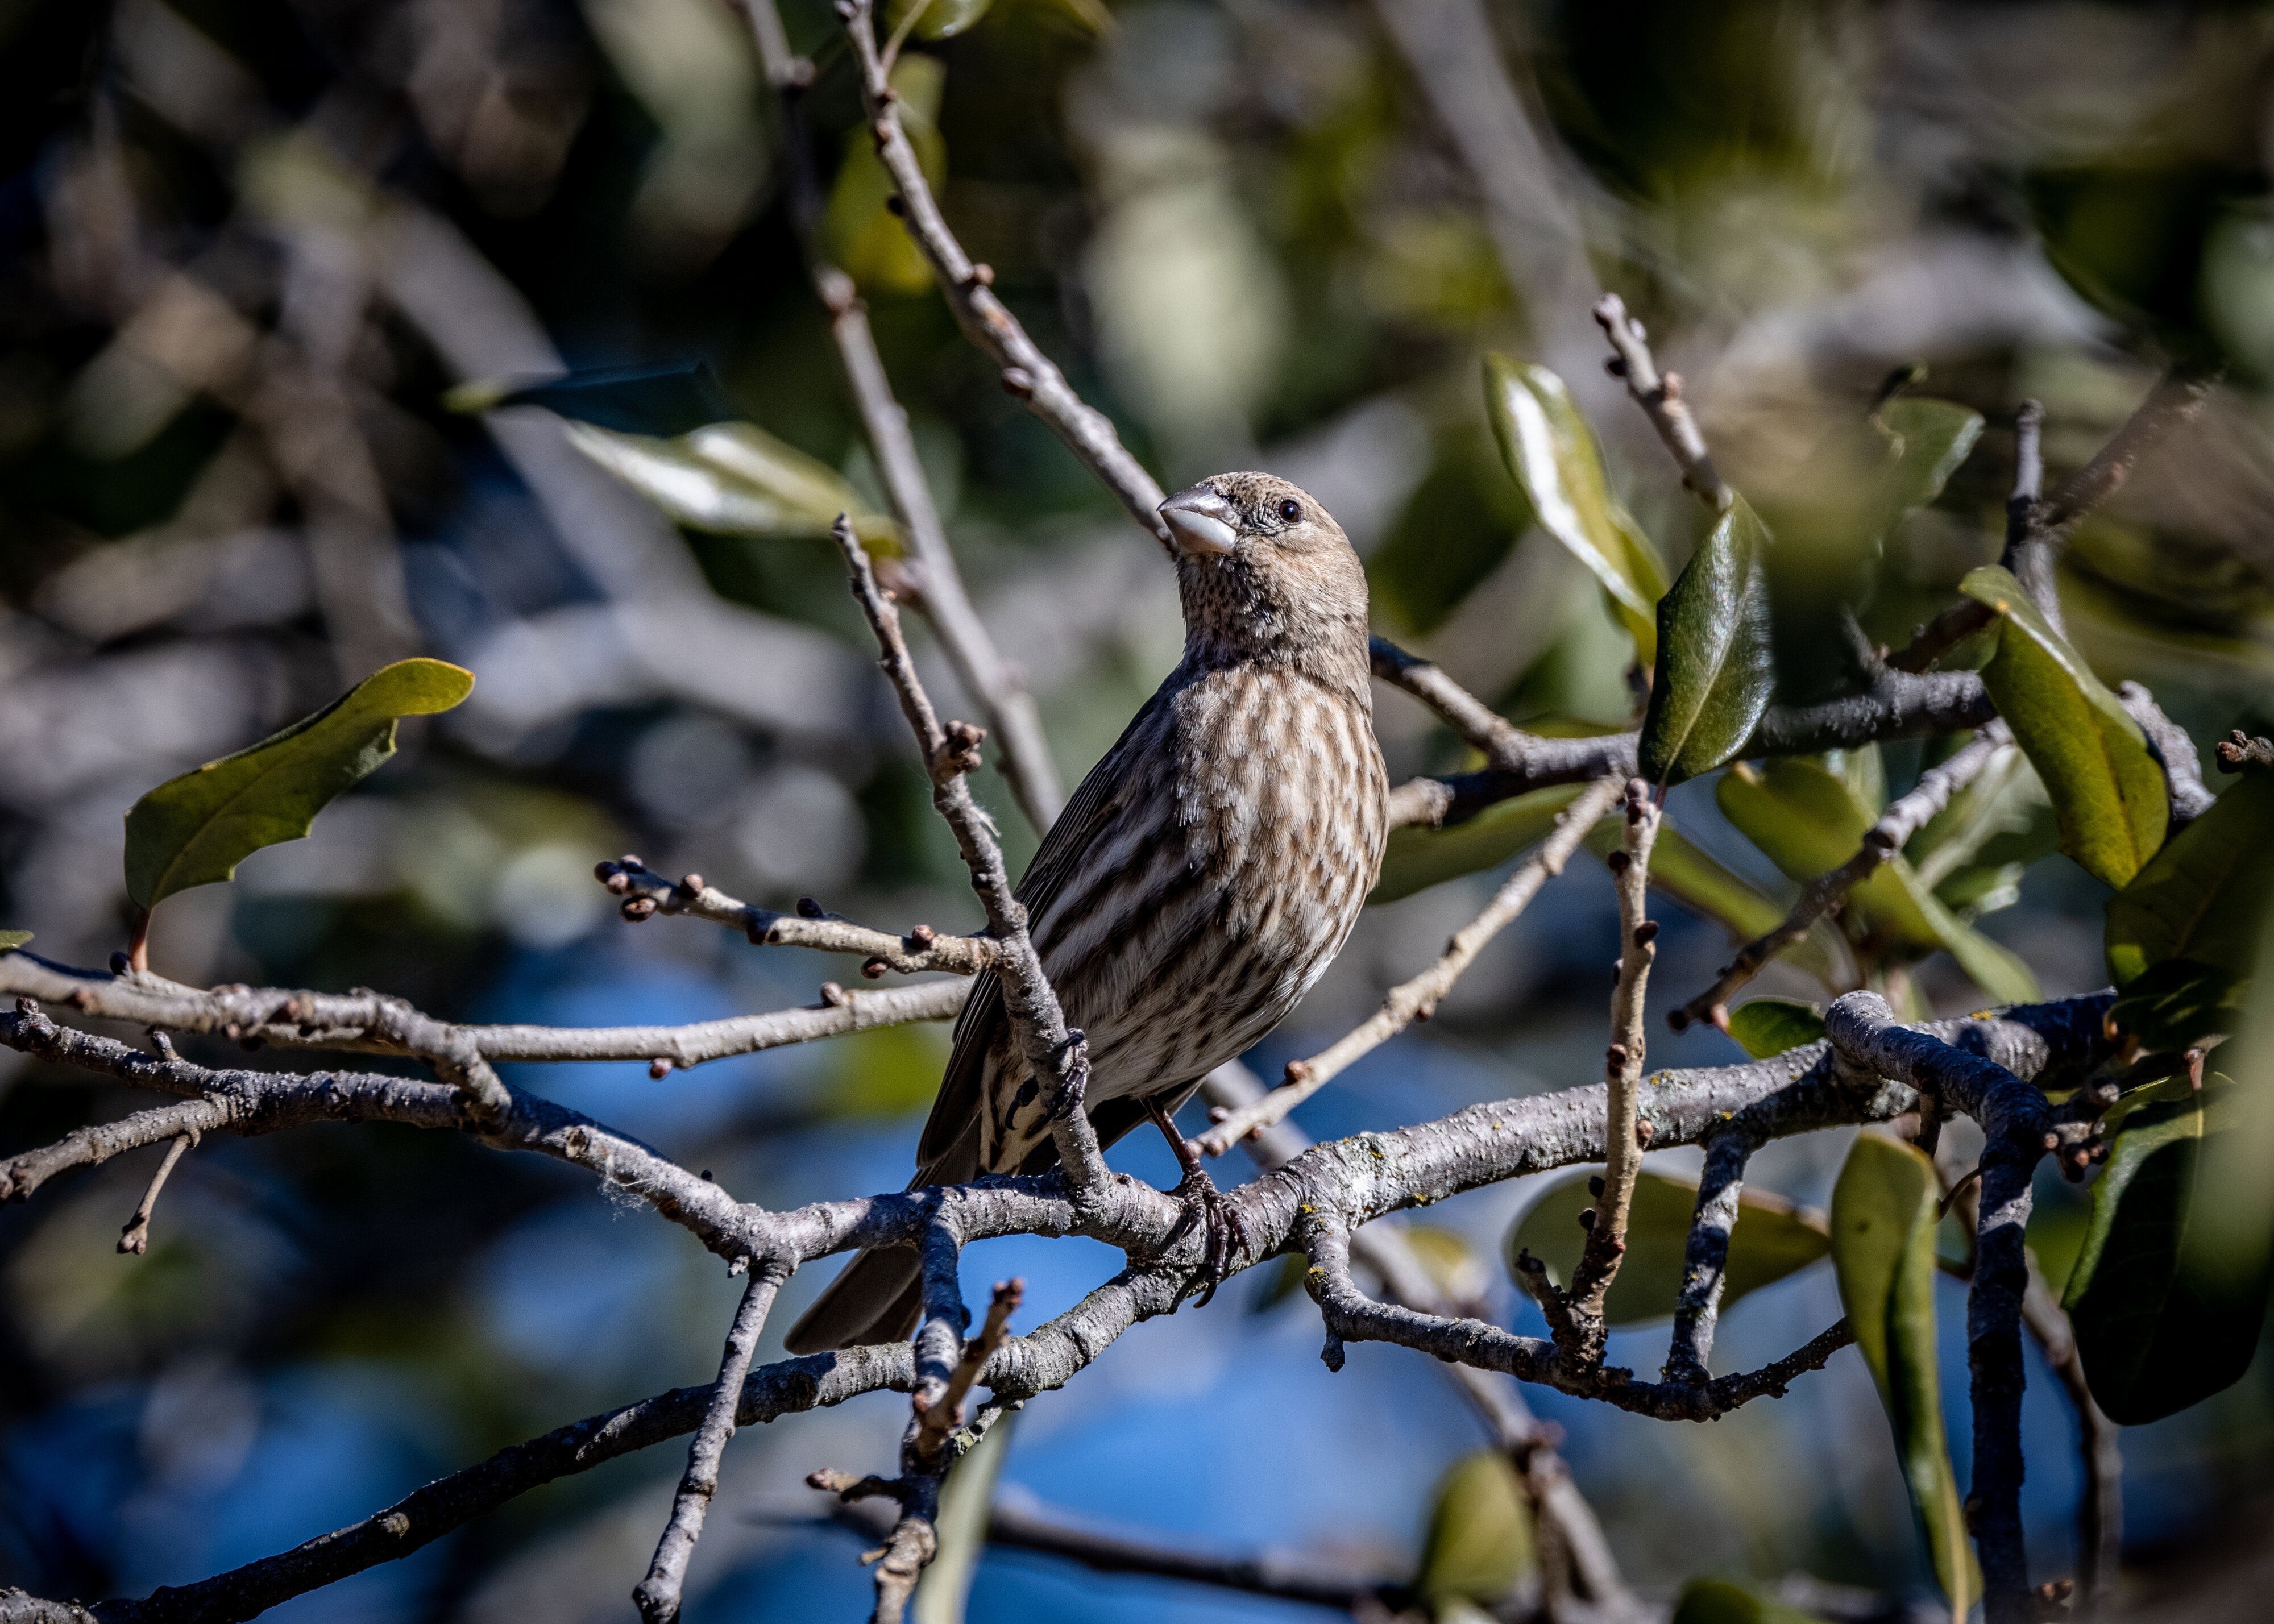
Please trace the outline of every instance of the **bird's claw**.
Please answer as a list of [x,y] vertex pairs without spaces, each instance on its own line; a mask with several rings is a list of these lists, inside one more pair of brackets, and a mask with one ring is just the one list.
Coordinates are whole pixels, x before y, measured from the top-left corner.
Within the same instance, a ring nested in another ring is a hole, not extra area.
[[1246,1239],[1240,1220],[1205,1169],[1194,1164],[1168,1193],[1182,1204],[1184,1210],[1160,1250],[1164,1253],[1173,1250],[1197,1222],[1203,1227],[1204,1244],[1201,1266],[1181,1288],[1172,1306],[1179,1306],[1196,1289],[1200,1292],[1195,1307],[1205,1307],[1230,1273],[1232,1252]]

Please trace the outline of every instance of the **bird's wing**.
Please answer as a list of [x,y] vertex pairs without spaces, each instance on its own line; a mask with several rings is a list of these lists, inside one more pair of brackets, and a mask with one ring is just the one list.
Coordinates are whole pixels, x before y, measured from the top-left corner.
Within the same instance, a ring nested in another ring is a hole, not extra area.
[[[1137,713],[1115,745],[1088,772],[1045,836],[1015,892],[1033,921],[1038,921],[1058,898],[1111,816],[1127,744],[1170,692],[1173,677]],[[940,1089],[919,1143],[918,1167],[926,1169],[953,1147],[980,1109],[987,1054],[1006,1021],[1001,984],[991,970],[978,975],[954,1029],[952,1049]]]

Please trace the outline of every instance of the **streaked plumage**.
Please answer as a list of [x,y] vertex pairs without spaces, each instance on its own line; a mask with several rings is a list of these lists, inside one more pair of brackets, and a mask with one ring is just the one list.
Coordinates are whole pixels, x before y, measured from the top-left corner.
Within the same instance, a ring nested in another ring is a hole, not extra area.
[[[1248,1049],[1291,1011],[1340,950],[1377,876],[1386,834],[1384,766],[1372,730],[1365,575],[1344,536],[1314,498],[1271,475],[1218,475],[1163,504],[1181,544],[1177,566],[1187,635],[1184,658],[1084,781],[1047,836],[1019,888],[1038,951],[1072,1025],[1086,1032],[1091,1064],[1088,1109],[1107,1144],[1143,1119],[1148,1098],[1173,1112],[1208,1071]],[[945,1080],[919,1146],[916,1185],[962,1182],[983,1171],[1036,1170],[1051,1163],[1046,1101],[1014,1051],[995,978],[979,977],[958,1025]],[[917,1310],[915,1254],[898,1249],[860,1256],[789,1334],[788,1347],[801,1352],[907,1335]]]

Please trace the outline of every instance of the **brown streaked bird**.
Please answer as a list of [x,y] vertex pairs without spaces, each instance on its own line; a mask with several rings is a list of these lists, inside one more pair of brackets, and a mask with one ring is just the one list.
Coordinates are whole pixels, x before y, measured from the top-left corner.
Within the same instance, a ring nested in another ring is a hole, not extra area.
[[[1172,535],[1186,636],[1184,658],[1081,786],[1049,832],[1018,889],[1038,953],[1072,1026],[1086,1033],[1090,1064],[1086,1105],[1105,1145],[1150,1117],[1187,1168],[1187,1199],[1212,1191],[1170,1118],[1209,1070],[1253,1046],[1293,1008],[1340,950],[1377,877],[1386,837],[1386,772],[1372,726],[1367,588],[1361,564],[1341,529],[1313,496],[1270,474],[1219,474],[1168,499],[1159,509]],[[944,1081],[920,1142],[915,1187],[965,1182],[983,1173],[1038,1172],[1055,1163],[1048,1105],[1015,1048],[995,976],[978,977],[957,1026]],[[919,1267],[913,1248],[862,1252],[789,1332],[788,1349],[806,1352],[908,1336],[919,1317]]]

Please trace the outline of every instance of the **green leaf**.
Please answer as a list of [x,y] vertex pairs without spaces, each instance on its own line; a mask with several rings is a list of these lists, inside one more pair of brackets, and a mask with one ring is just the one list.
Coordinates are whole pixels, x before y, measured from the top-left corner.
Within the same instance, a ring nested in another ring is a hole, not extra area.
[[[1686,1267],[1686,1248],[1698,1189],[1695,1184],[1645,1169],[1638,1177],[1629,1216],[1628,1248],[1605,1301],[1606,1322],[1623,1327],[1673,1314]],[[1824,1257],[1830,1244],[1823,1216],[1748,1184],[1740,1192],[1740,1220],[1731,1232],[1721,1308]],[[1585,1237],[1578,1215],[1593,1205],[1586,1173],[1580,1171],[1548,1185],[1510,1229],[1502,1247],[1510,1265],[1521,1250],[1539,1259],[1559,1283],[1569,1279],[1579,1259]]]
[[1558,375],[1544,367],[1487,353],[1482,366],[1487,408],[1503,460],[1525,497],[1540,526],[1580,559],[1595,575],[1620,622],[1632,635],[1641,664],[1656,665],[1656,605],[1667,590],[1666,570],[1654,545],[1610,492],[1594,433]]
[[1659,643],[1653,686],[1639,742],[1641,775],[1654,783],[1668,786],[1699,775],[1733,757],[1751,734],[1769,701],[1774,676],[1767,590],[1761,563],[1769,533],[1741,497],[1708,535],[1658,607]]
[[2232,1191],[2205,1176],[2210,1142],[2233,1124],[2235,1087],[2224,1078],[2214,1078],[2197,1094],[2183,1076],[2165,1084],[2124,1116],[2105,1168],[2094,1188],[2091,1220],[2064,1296],[2088,1380],[2103,1410],[2121,1425],[2139,1425],[2176,1413],[2240,1379],[2255,1352],[2268,1298],[2270,1252],[2263,1232],[2236,1234],[2218,1223],[2213,1209],[2231,1199]]
[[1370,904],[1389,903],[1459,876],[1494,868],[1543,838],[1554,829],[1557,816],[1581,793],[1582,785],[1552,786],[1495,803],[1466,821],[1440,830],[1410,826],[1390,832],[1378,883],[1368,899]]
[[1981,673],[1989,693],[2047,787],[2059,823],[2060,848],[2092,874],[2116,888],[2127,884],[2163,843],[2168,815],[2166,783],[2141,729],[2078,654],[2052,628],[2009,571],[1986,565],[1967,575],[1960,590],[2003,616],[1996,651]]
[[475,683],[471,671],[422,657],[384,666],[328,707],[244,751],[206,764],[149,791],[126,815],[124,867],[129,896],[146,911],[177,891],[233,878],[237,864],[260,847],[305,837],[321,808],[395,754],[397,718],[448,710],[463,700]]
[[985,1546],[992,1499],[1009,1444],[1015,1413],[999,1417],[979,1442],[953,1463],[941,1490],[936,1519],[937,1553],[922,1575],[909,1607],[912,1624],[963,1624],[972,1577]]
[[1877,425],[1896,442],[1896,455],[1883,481],[1877,505],[1879,537],[1908,514],[1933,502],[1977,444],[1985,422],[1979,412],[1948,401],[1903,395],[1885,404],[1877,414]]
[[2106,957],[2117,985],[2126,988],[2152,966],[2166,959],[2183,959],[2240,977],[2250,974],[2263,915],[2274,891],[2274,773],[2247,772],[2204,812],[2171,839],[2107,905]]
[[2239,1030],[2247,1003],[2248,981],[2224,966],[2204,965],[2186,958],[2160,960],[2132,981],[2112,1006],[2108,1019],[2120,1033],[2138,1038],[2150,1051],[2178,1053],[2212,1035],[2230,1035]]
[[511,380],[480,380],[460,385],[445,395],[446,404],[457,412],[481,412],[518,406],[540,406],[569,419],[625,433],[672,437],[736,417],[708,362],[694,362],[650,368],[588,370],[538,383],[516,384]]
[[[1790,877],[1803,883],[1842,864],[1856,853],[1879,809],[1858,795],[1855,770],[1837,773],[1815,759],[1782,758],[1758,767],[1740,763],[1718,781],[1715,801],[1725,816]],[[1842,915],[1851,935],[1859,940],[1888,940],[1922,949],[1946,948],[1994,1004],[2029,1002],[2039,996],[2034,975],[2018,959],[1957,918],[1916,875],[1904,857],[1897,853],[1850,892]]]
[[1460,1458],[1446,1473],[1436,1490],[1413,1590],[1434,1605],[1454,1600],[1495,1603],[1512,1592],[1533,1567],[1534,1553],[1529,1503],[1511,1463],[1500,1450],[1480,1450]]
[[1952,796],[1946,806],[1912,837],[1904,850],[1921,882],[1944,895],[1946,883],[1966,884],[1961,877],[1972,867],[1999,870],[2034,861],[2057,849],[2057,829],[2042,781],[2018,746],[2007,745],[1996,749],[1987,765]]
[[1931,1163],[1916,1147],[1868,1131],[1856,1138],[1834,1188],[1831,1216],[1832,1248],[1843,1308],[1888,1414],[1906,1484],[1926,1538],[1936,1574],[1955,1614],[1963,1613],[1979,1592],[1960,1494],[1947,1452],[1941,1407],[1935,1329],[1935,1235],[1939,1190]]
[[943,40],[962,33],[979,22],[989,11],[993,0],[894,0],[887,11],[888,31],[898,32],[910,11],[920,4],[923,7],[911,31],[915,37],[927,41]]
[[34,937],[33,932],[18,930],[0,930],[0,954],[27,945]]
[[1728,1013],[1728,1034],[1756,1059],[1763,1059],[1823,1039],[1826,1029],[1823,1010],[1813,1003],[1779,997],[1758,997],[1738,1006]]
[[1721,1580],[1707,1578],[1694,1580],[1683,1588],[1672,1617],[1671,1624],[1823,1624],[1818,1617],[1759,1597],[1742,1587]]

